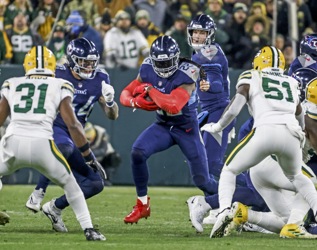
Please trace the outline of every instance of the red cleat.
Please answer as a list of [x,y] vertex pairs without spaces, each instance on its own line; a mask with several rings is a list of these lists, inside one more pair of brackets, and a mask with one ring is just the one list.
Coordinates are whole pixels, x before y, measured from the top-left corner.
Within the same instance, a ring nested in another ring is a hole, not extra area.
[[148,219],[146,218],[150,216],[151,209],[150,211],[150,199],[148,196],[148,201],[146,205],[142,205],[144,204],[138,199],[137,198],[137,203],[133,208],[132,212],[125,217],[124,220],[125,223],[132,223],[130,224],[136,223],[140,220],[139,219],[143,218]]

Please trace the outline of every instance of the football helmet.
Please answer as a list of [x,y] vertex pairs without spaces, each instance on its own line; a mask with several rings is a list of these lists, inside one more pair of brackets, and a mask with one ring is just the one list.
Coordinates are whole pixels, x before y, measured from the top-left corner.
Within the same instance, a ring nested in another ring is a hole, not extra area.
[[306,88],[306,100],[312,103],[317,105],[317,78],[315,78],[311,80],[308,84]]
[[[217,29],[216,25],[213,19],[208,15],[204,14],[199,14],[201,15],[198,15],[193,19],[192,20],[187,27],[187,35],[188,43],[193,49],[198,50],[202,48],[203,46],[208,45],[214,42],[215,38],[215,34]],[[202,43],[198,43],[193,40],[193,31],[195,30],[200,30],[205,31],[207,32],[207,36],[204,42]]]
[[317,77],[317,71],[314,70],[310,68],[300,68],[293,72],[292,77],[296,79],[299,83],[300,94],[300,98],[301,102],[305,100],[305,91],[306,87],[308,84],[312,79]]
[[300,44],[300,54],[307,54],[313,58],[313,59],[317,61],[317,34],[308,34],[310,35],[305,35]]
[[91,79],[95,77],[95,72],[99,62],[100,57],[95,45],[93,42],[83,37],[72,40],[68,45],[67,48],[67,59],[70,67],[80,78],[85,79]]
[[48,75],[53,76],[55,75],[56,63],[56,59],[52,51],[47,48],[48,47],[42,46],[34,46],[25,56],[23,65],[27,76],[36,74],[41,75]]
[[163,78],[167,78],[171,76],[178,68],[180,51],[179,47],[177,43],[172,37],[164,35],[157,38],[152,44],[150,50],[150,56],[152,63],[153,68],[156,74],[161,77]]
[[253,63],[253,68],[257,70],[263,70],[263,69],[268,67],[279,68],[283,70],[284,70],[285,66],[285,59],[283,54],[278,48],[271,46],[266,46],[264,47],[258,51],[254,58]]

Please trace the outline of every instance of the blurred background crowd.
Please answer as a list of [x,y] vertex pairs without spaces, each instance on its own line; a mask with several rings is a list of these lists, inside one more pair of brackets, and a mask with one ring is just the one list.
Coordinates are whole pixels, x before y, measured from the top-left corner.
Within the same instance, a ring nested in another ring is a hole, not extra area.
[[[156,37],[165,34],[172,36],[178,43],[183,57],[190,58],[192,51],[187,42],[187,26],[193,16],[202,13],[210,15],[217,25],[216,42],[220,44],[228,59],[230,69],[249,69],[256,52],[265,45],[274,45],[283,51],[288,66],[298,53],[298,43],[305,34],[316,33],[317,24],[317,1],[312,0],[152,0],[12,0],[0,0],[0,64],[22,64],[25,53],[35,45],[46,45],[54,52],[59,63],[64,63],[67,43],[74,38],[85,37],[91,40],[96,44],[101,57],[100,64],[106,68],[119,68],[123,70],[130,68],[137,68],[149,52],[149,47]],[[294,5],[290,9],[290,3]]]

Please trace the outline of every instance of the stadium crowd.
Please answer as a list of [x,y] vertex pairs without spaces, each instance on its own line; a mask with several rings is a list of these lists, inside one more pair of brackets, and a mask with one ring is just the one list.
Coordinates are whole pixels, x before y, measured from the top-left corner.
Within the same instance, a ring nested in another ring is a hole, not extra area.
[[[287,69],[293,59],[294,52],[291,44],[288,20],[288,10],[286,2],[281,0],[277,0],[277,22],[276,27],[277,35],[273,36],[273,13],[275,7],[272,0],[196,0],[192,1],[186,0],[173,1],[169,0],[127,0],[115,1],[95,0],[91,1],[75,0],[0,0],[0,64],[21,64],[26,53],[35,45],[45,45],[52,50],[57,58],[57,62],[62,64],[65,60],[66,46],[70,40],[80,37],[89,37],[95,44],[101,56],[100,62],[106,68],[139,68],[144,58],[148,56],[150,46],[157,37],[163,34],[169,35],[174,38],[179,45],[182,57],[190,58],[193,50],[187,43],[187,26],[192,18],[200,13],[207,14],[214,19],[217,26],[216,42],[220,45],[228,59],[230,68],[247,69],[251,67],[252,60],[257,51],[265,45],[274,45],[285,54]],[[317,17],[313,14],[317,7],[313,0],[297,0],[298,41],[306,34],[315,33],[317,25]],[[57,12],[62,3],[61,13]],[[57,17],[58,21],[53,25]]]

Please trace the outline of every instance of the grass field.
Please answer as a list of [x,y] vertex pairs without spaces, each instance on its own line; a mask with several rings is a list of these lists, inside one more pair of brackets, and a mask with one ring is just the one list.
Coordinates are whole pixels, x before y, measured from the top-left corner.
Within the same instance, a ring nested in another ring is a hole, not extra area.
[[[72,249],[81,250],[113,249],[144,250],[163,250],[167,249],[180,250],[192,249],[196,250],[213,249],[222,250],[239,249],[243,250],[282,249],[311,249],[316,248],[316,240],[308,240],[281,239],[276,235],[270,235],[258,233],[243,233],[239,235],[233,235],[219,239],[209,239],[211,226],[207,226],[202,234],[196,234],[189,221],[188,210],[185,202],[189,196],[200,194],[200,191],[194,188],[162,187],[150,187],[149,192],[151,199],[151,217],[146,220],[142,219],[138,224],[130,225],[123,224],[123,219],[131,210],[135,202],[135,192],[134,187],[106,187],[102,193],[88,201],[93,222],[108,239],[103,242],[90,242],[86,241],[82,231],[71,209],[67,208],[63,214],[64,221],[70,232],[63,234],[54,232],[48,219],[41,213],[33,214],[24,207],[26,200],[34,187],[25,185],[5,185],[0,192],[0,211],[6,211],[11,217],[10,223],[4,226],[0,226],[0,250],[12,249],[17,250],[57,249],[68,250]],[[44,202],[62,194],[61,188],[54,186],[49,186]]]

